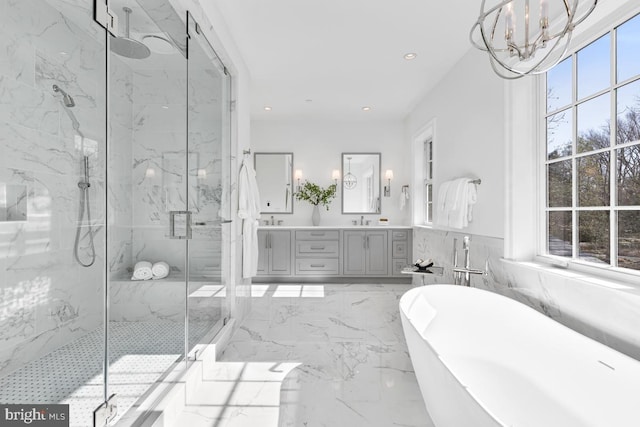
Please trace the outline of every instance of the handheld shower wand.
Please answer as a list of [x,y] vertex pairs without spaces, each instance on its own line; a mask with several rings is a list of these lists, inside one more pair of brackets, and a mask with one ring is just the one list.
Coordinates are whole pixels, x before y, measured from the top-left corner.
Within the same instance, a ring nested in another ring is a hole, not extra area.
[[[91,224],[91,215],[89,193],[89,188],[91,185],[89,179],[89,157],[85,155],[83,159],[84,180],[79,181],[77,185],[81,191],[80,196],[80,201],[78,215],[78,222],[74,245],[74,256],[77,262],[84,267],[89,267],[94,264],[96,257],[94,238],[94,233]],[[88,236],[89,240],[90,261],[84,262],[80,259],[79,252],[81,225],[86,211],[86,214],[88,226],[88,230],[85,236]]]
[[[89,267],[93,265],[96,259],[96,255],[94,239],[94,232],[91,223],[91,217],[89,193],[89,188],[91,185],[89,179],[89,156],[83,155],[83,179],[77,183],[80,192],[80,199],[74,247],[74,257],[78,263],[84,267]],[[80,124],[73,112],[70,109],[74,107],[75,103],[72,97],[57,85],[53,84],[53,91],[62,95],[61,102],[72,124],[73,129],[77,132],[82,139],[84,147],[84,136],[80,129]],[[88,228],[85,237],[89,237],[89,244],[88,248],[90,261],[85,262],[80,259],[79,251],[82,223],[86,213]]]

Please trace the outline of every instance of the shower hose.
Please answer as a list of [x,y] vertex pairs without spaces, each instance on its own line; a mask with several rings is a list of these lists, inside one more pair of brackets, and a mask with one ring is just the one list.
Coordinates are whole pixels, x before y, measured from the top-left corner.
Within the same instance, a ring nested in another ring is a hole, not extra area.
[[[78,218],[78,223],[76,231],[74,247],[74,256],[77,262],[84,267],[89,267],[94,264],[96,257],[94,239],[94,235],[91,224],[91,216],[89,198],[89,189],[90,185],[88,180],[79,182],[78,185],[81,191]],[[79,254],[79,246],[82,223],[86,212],[88,228],[87,233],[89,237],[90,262],[86,263],[81,260]]]

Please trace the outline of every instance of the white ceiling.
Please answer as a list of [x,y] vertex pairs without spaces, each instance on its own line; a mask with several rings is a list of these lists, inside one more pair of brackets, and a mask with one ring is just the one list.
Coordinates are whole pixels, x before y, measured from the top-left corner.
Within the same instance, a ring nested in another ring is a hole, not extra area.
[[[252,119],[287,118],[401,119],[405,117],[415,105],[445,74],[470,47],[468,33],[479,12],[480,0],[217,0],[218,6],[251,73]],[[402,56],[409,52],[418,53],[417,59],[406,61]],[[368,113],[360,110],[365,105],[373,108]],[[272,106],[272,112],[264,111],[264,105]]]

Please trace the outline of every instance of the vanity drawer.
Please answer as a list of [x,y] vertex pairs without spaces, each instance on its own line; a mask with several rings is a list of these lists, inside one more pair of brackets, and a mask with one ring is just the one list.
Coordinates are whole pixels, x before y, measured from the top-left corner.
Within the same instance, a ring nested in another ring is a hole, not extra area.
[[334,240],[321,241],[315,240],[307,241],[303,240],[296,240],[296,257],[317,256],[338,257],[339,253],[339,240]]
[[337,258],[327,259],[296,259],[296,275],[314,275],[318,274],[331,275],[339,275],[339,262]]
[[392,257],[395,258],[404,258],[406,259],[408,252],[408,243],[405,241],[393,241],[392,244]]
[[406,259],[395,259],[393,260],[392,271],[392,275],[395,276],[402,276],[402,269],[408,266]]
[[392,232],[392,240],[407,240],[408,238],[408,231],[406,230],[396,230]]
[[339,240],[339,230],[305,230],[303,231],[296,231],[296,240]]

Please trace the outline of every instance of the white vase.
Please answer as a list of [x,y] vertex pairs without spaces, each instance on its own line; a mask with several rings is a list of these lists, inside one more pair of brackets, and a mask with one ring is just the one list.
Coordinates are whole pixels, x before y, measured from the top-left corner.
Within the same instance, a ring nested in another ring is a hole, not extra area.
[[313,209],[312,218],[312,223],[314,226],[318,226],[320,223],[320,214],[318,205],[314,205]]

